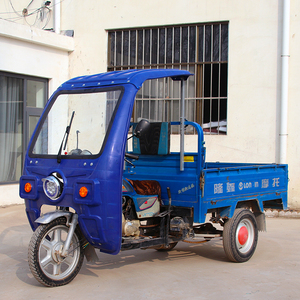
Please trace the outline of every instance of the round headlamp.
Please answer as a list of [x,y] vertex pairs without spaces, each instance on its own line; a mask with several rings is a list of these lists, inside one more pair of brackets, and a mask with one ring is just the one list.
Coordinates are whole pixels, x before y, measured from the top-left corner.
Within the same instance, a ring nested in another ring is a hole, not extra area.
[[44,192],[46,195],[48,197],[52,200],[56,200],[61,194],[62,193],[62,189],[60,181],[55,177],[52,175],[42,179],[43,183],[43,188]]

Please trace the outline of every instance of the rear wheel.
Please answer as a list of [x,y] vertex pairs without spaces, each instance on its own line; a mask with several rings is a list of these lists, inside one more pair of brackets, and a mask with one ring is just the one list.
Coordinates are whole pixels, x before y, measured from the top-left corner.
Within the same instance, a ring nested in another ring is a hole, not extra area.
[[48,224],[39,226],[34,233],[29,244],[28,257],[29,266],[34,277],[42,284],[46,286],[59,286],[64,285],[73,280],[78,273],[83,263],[84,255],[81,241],[80,240],[81,233],[76,229],[73,235],[67,256],[65,257],[61,256],[61,252],[67,237],[69,228],[66,224],[66,219],[62,217],[54,220]]
[[257,245],[258,237],[258,230],[256,221],[255,217],[253,213],[247,209],[237,209],[231,219],[225,223],[224,227],[223,236],[223,244],[224,250],[229,260],[236,262],[246,262],[251,258],[255,251]]

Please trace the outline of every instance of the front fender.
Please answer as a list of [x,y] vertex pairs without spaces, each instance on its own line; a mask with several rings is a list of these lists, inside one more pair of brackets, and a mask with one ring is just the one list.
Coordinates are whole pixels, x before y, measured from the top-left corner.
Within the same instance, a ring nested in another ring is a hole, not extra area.
[[67,224],[68,224],[70,220],[73,213],[72,213],[68,211],[63,211],[57,210],[55,211],[46,213],[35,220],[36,223],[43,224],[47,224],[60,217],[66,217],[67,219]]

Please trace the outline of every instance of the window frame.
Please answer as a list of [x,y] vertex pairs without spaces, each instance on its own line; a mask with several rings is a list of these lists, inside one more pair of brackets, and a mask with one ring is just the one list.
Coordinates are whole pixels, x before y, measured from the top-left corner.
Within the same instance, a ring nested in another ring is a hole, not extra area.
[[[40,117],[42,113],[44,108],[38,107],[33,107],[27,106],[27,82],[28,80],[32,81],[36,81],[44,83],[44,90],[43,94],[44,100],[44,107],[46,104],[48,99],[49,87],[49,79],[41,77],[37,77],[33,76],[7,72],[3,71],[0,71],[0,76],[8,77],[12,78],[21,79],[22,81],[22,97],[21,101],[23,102],[22,110],[23,108],[23,113],[22,126],[23,124],[22,133],[22,156],[21,171],[23,168],[27,147],[29,143],[31,137],[29,133],[29,119],[31,116],[36,117]],[[18,180],[14,181],[0,181],[0,185],[15,184],[19,182]]]
[[[205,134],[227,134],[228,73],[228,47],[229,21],[185,24],[178,24],[170,26],[160,26],[112,29],[108,30],[108,50],[107,71],[132,69],[161,68],[176,68],[188,70],[195,75],[194,83],[189,83],[194,79],[189,78],[186,92],[186,107],[187,117],[203,126]],[[174,83],[170,80],[169,94],[165,95],[162,114],[164,119],[159,121],[175,121],[172,116],[176,110],[175,105],[180,98],[174,95]],[[136,122],[137,116],[138,101],[142,101],[142,106],[146,100],[150,108],[150,100],[163,100],[156,97],[145,97],[145,85],[138,93],[133,112],[133,118]],[[224,133],[221,129],[224,123],[226,128]],[[217,130],[213,128],[217,120]],[[214,85],[217,80],[217,89]],[[224,116],[226,121],[221,122]],[[171,55],[167,56],[168,50]],[[149,119],[151,113],[149,108]],[[210,36],[207,35],[210,30]]]

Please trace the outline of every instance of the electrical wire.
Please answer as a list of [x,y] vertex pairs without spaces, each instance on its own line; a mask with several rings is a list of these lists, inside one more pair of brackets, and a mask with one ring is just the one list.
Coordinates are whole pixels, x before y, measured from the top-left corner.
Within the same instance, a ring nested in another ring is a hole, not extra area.
[[27,5],[26,9],[28,9],[28,7],[32,4],[34,0],[30,0],[32,1]]
[[13,10],[18,16],[23,17],[23,15],[20,15],[19,12],[16,11],[11,1],[12,0],[9,0],[11,6]]
[[45,28],[48,24],[50,20],[51,16],[51,11],[47,6],[48,12],[48,18],[45,24],[42,28],[42,29],[46,29]]
[[[30,10],[28,9],[30,5],[35,1],[31,0],[27,6],[21,11],[17,11],[14,6],[12,2],[12,0],[8,0],[13,11],[17,16],[15,17],[9,17],[5,18],[0,16],[0,20],[1,19],[9,21],[16,22],[22,19],[31,27],[36,26],[42,26],[39,28],[45,29],[45,28],[49,23],[51,19],[52,11],[51,9],[55,7],[56,5],[60,5],[65,0],[62,0],[54,4],[46,6],[44,1],[43,6]],[[36,14],[34,22],[31,25],[29,22],[28,17],[32,16]],[[0,12],[0,15],[10,14],[13,12]]]

